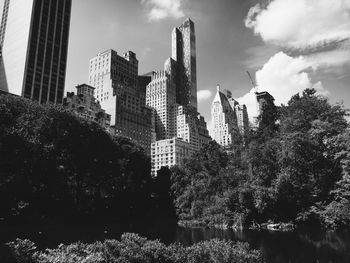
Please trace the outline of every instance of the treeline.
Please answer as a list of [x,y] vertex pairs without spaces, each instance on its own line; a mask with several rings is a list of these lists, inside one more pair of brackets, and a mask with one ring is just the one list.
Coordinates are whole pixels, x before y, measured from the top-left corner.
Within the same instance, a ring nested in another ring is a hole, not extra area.
[[300,95],[293,96],[287,104],[280,107],[265,104],[262,115],[258,117],[260,123],[258,128],[251,131],[245,138],[241,138],[237,130],[235,132],[235,139],[229,150],[224,150],[213,141],[198,153],[188,160],[184,167],[172,167],[172,191],[174,195],[177,212],[181,220],[197,221],[207,225],[246,226],[257,225],[267,222],[291,222],[301,225],[316,225],[331,228],[350,227],[350,135],[349,126],[346,120],[347,111],[340,105],[331,105],[326,98],[317,95],[314,89],[307,89]]
[[5,96],[0,96],[0,216],[2,220],[14,222],[18,221],[35,222],[56,218],[61,218],[69,220],[112,219],[123,219],[142,215],[143,220],[154,215],[174,217],[174,213],[169,195],[157,189],[170,188],[170,182],[163,186],[161,178],[153,179],[150,174],[151,164],[150,160],[141,148],[125,138],[112,136],[103,130],[98,124],[80,119],[59,106],[41,105],[19,97]]
[[33,242],[26,240],[17,240],[8,244],[10,251],[4,256],[0,256],[5,262],[50,263],[82,262],[101,263],[110,263],[115,262],[132,263],[139,262],[152,263],[156,262],[167,263],[212,263],[216,262],[225,263],[237,263],[241,262],[250,263],[261,263],[265,262],[260,251],[250,249],[248,243],[234,243],[231,241],[223,241],[215,239],[198,243],[188,247],[185,247],[179,244],[172,244],[167,246],[157,240],[153,241],[134,234],[127,233],[122,235],[121,240],[106,240],[102,242],[96,242],[92,244],[76,243],[69,245],[65,245],[61,244],[58,248],[39,251]]

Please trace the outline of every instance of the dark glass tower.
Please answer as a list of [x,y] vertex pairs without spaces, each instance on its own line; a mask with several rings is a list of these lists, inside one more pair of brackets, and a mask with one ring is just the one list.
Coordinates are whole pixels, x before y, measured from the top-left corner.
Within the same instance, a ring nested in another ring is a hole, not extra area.
[[0,39],[2,46],[2,63],[0,69],[0,89],[43,103],[62,103],[64,91],[66,67],[70,21],[71,7],[71,0],[6,0],[4,4],[4,9],[0,33]]
[[187,106],[191,106],[197,110],[197,84],[196,61],[196,44],[194,23],[188,17],[182,25],[174,29],[172,33],[172,57],[177,63],[176,85],[177,87],[177,101],[180,105]]

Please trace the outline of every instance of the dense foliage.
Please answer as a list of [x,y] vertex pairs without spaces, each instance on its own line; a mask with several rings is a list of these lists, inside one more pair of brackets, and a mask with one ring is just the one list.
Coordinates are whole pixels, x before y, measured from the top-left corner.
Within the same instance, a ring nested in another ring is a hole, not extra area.
[[103,218],[122,218],[139,215],[148,216],[156,211],[171,214],[171,205],[169,206],[169,184],[166,191],[157,192],[163,182],[159,179],[155,182],[150,173],[151,164],[150,160],[141,148],[125,138],[112,136],[106,132],[98,124],[80,119],[59,107],[47,105],[43,106],[25,99],[9,96],[0,96],[0,218],[32,221],[36,222],[43,219],[55,217],[92,219],[96,216]]
[[172,188],[179,217],[183,220],[198,220],[210,225],[220,224],[238,226],[273,221],[292,222],[300,224],[311,224],[320,223],[325,226],[336,228],[350,225],[350,134],[348,124],[345,119],[347,112],[341,105],[332,105],[323,97],[316,94],[315,90],[307,89],[300,95],[293,96],[287,105],[279,107],[266,105],[261,116],[259,116],[259,127],[253,130],[242,140],[235,140],[229,149],[224,150],[213,141],[190,159],[184,166],[172,168]]
[[92,244],[75,243],[70,245],[61,245],[55,249],[48,249],[44,251],[38,251],[34,243],[28,240],[17,240],[8,244],[12,252],[12,256],[8,257],[9,262],[22,263],[85,263],[110,263],[114,262],[133,263],[139,262],[146,263],[212,263],[216,262],[225,263],[260,263],[264,262],[260,252],[255,250],[250,250],[248,243],[234,243],[231,241],[222,241],[215,239],[198,243],[189,247],[184,247],[178,244],[174,244],[167,246],[158,241],[150,241],[135,234],[122,234],[121,241],[113,240],[106,240],[103,242],[96,242]]

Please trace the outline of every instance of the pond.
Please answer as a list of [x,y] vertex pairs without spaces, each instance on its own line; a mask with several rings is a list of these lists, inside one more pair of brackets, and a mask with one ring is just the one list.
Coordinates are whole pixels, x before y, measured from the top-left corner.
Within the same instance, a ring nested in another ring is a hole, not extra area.
[[122,224],[83,224],[61,225],[31,226],[33,225],[11,226],[0,225],[0,240],[1,244],[17,238],[27,238],[35,242],[41,248],[52,248],[61,243],[67,244],[78,241],[91,242],[98,240],[111,239],[119,239],[122,233],[127,232],[134,232],[151,239],[159,239],[166,244],[177,242],[188,245],[204,240],[215,238],[238,241],[248,242],[253,248],[261,250],[268,262],[275,263],[345,263],[350,262],[350,232],[332,233],[325,233],[318,231],[298,231],[290,233],[246,230],[244,231],[222,230],[202,228],[183,228],[176,226],[158,222],[146,227],[141,224],[126,223]]

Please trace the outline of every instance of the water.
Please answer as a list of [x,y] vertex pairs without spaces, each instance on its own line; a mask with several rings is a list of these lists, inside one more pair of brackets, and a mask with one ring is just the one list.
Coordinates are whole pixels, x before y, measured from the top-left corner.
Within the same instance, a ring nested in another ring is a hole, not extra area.
[[98,240],[111,239],[119,239],[123,232],[134,232],[151,239],[158,239],[167,244],[178,242],[186,246],[204,240],[215,238],[238,241],[244,241],[249,243],[253,248],[261,250],[268,262],[275,263],[350,263],[350,232],[334,233],[325,233],[314,231],[302,231],[291,233],[284,233],[264,231],[253,231],[249,230],[243,231],[222,230],[199,228],[192,229],[179,227],[163,223],[157,223],[146,227],[141,224],[125,223],[127,224],[101,225],[103,224],[95,225],[84,224],[78,225],[58,225],[36,226],[25,225],[18,227],[0,226],[0,241],[2,244],[16,238],[28,238],[35,242],[41,248],[52,248],[61,243],[67,244],[78,241],[91,242]]

